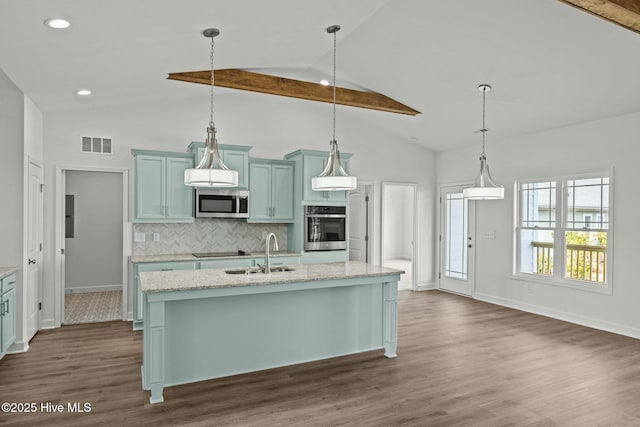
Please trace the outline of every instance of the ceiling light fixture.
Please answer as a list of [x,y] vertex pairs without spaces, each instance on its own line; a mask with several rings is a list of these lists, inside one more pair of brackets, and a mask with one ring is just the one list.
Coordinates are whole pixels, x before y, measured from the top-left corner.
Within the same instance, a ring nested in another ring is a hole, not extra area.
[[496,200],[504,198],[504,188],[496,184],[491,177],[485,153],[485,134],[488,130],[485,125],[486,107],[485,101],[486,93],[491,90],[491,86],[487,84],[482,84],[477,87],[483,94],[483,105],[482,128],[480,131],[482,134],[482,150],[480,158],[480,173],[473,187],[463,188],[463,197],[472,200]]
[[341,162],[336,137],[335,139],[336,105],[336,32],[340,30],[340,25],[334,25],[327,28],[326,31],[334,35],[333,58],[333,137],[330,143],[330,152],[326,167],[319,176],[312,178],[312,189],[316,191],[336,191],[353,190],[357,188],[357,178],[353,176],[349,176],[344,169]]
[[81,89],[76,91],[76,95],[81,96],[87,96],[92,94],[91,90],[85,89]]
[[213,101],[214,79],[214,38],[220,34],[219,30],[215,28],[211,28],[203,31],[203,35],[211,39],[210,63],[211,67],[210,80],[210,120],[207,130],[207,138],[203,156],[196,168],[186,169],[184,173],[184,184],[190,186],[215,187],[232,187],[238,185],[238,172],[230,169],[224,164],[220,155],[217,141],[215,124],[213,120]]
[[328,86],[330,84],[328,80],[324,79],[321,79],[319,83],[324,86]]
[[45,19],[44,24],[47,26],[54,29],[65,29],[69,27],[70,26],[70,22],[64,19],[60,18],[50,18],[46,20]]

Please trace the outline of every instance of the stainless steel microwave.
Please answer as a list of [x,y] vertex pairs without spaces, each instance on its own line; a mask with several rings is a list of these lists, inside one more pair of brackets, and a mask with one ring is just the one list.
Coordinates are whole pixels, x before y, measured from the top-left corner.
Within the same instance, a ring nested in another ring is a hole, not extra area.
[[249,218],[249,191],[233,190],[221,190],[198,188],[196,190],[195,212],[197,218]]

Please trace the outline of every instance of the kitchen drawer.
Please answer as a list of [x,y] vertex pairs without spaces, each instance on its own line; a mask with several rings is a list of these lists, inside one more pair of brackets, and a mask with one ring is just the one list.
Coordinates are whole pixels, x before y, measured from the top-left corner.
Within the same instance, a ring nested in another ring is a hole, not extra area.
[[199,269],[216,269],[227,268],[250,267],[252,264],[252,258],[249,257],[245,258],[222,259],[210,260],[204,260],[199,262]]
[[196,262],[190,261],[176,261],[174,262],[152,263],[141,263],[136,265],[137,272],[162,271],[185,270],[192,270],[197,268]]
[[16,277],[15,273],[13,273],[1,279],[0,292],[0,294],[8,292],[10,290],[15,288],[16,284]]

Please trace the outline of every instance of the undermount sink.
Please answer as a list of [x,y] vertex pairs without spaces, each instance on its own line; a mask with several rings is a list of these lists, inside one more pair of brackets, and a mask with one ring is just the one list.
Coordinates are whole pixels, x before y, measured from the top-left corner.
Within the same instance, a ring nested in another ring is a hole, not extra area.
[[[246,274],[246,275],[259,273],[264,274],[266,269],[263,267],[257,269],[253,268],[243,269],[235,269],[225,270],[225,274]],[[296,271],[293,268],[285,266],[277,266],[275,267],[271,267],[271,272],[281,272]]]

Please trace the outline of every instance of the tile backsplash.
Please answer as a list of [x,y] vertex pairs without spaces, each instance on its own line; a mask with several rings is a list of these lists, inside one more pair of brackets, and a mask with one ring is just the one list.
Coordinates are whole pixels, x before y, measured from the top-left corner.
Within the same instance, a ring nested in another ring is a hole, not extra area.
[[[133,223],[133,237],[138,233],[145,233],[145,242],[133,242],[133,255],[149,255],[172,254],[199,252],[224,252],[240,250],[251,252],[264,251],[265,243],[262,237],[263,232],[275,232],[281,251],[286,250],[287,242],[286,224],[252,224],[245,221],[232,219],[196,219],[194,223],[184,224],[158,223]],[[160,241],[154,241],[154,233],[158,233]]]

